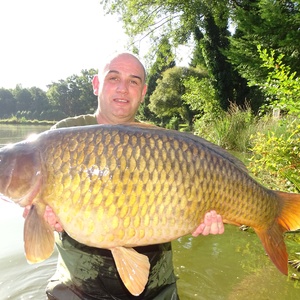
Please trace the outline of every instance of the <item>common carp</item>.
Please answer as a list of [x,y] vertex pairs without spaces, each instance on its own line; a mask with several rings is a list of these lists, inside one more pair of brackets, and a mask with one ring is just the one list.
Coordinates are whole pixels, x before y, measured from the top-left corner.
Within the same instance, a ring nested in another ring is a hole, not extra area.
[[227,223],[251,226],[259,237],[268,255],[278,269],[284,274],[288,273],[288,257],[283,237],[283,232],[300,228],[300,195],[273,191],[262,186],[250,176],[242,162],[219,147],[195,135],[144,125],[97,125],[50,130],[37,135],[36,140],[26,140],[0,149],[0,198],[13,201],[21,206],[32,205],[24,226],[24,241],[26,257],[29,262],[34,263],[47,259],[52,253],[54,248],[54,234],[52,229],[43,217],[46,205],[51,207],[65,230],[69,235],[81,243],[95,247],[111,249],[120,277],[128,290],[134,295],[141,294],[147,282],[150,264],[147,257],[135,251],[132,247],[168,242],[193,232],[201,222],[206,212],[213,209],[219,213]]

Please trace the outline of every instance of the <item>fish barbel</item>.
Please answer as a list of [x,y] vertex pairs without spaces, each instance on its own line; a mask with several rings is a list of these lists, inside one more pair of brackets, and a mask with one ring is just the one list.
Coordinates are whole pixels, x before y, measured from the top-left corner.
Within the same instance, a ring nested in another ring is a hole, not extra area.
[[201,222],[206,212],[213,209],[222,215],[225,222],[237,225],[249,225],[255,230],[271,260],[282,273],[288,274],[288,257],[283,237],[283,232],[300,228],[300,195],[273,191],[262,186],[250,176],[242,162],[219,147],[197,136],[147,125],[96,125],[52,130],[39,134],[35,140],[27,140],[0,149],[0,198],[9,199],[22,206],[32,205],[24,226],[24,241],[27,260],[33,263],[47,259],[52,254],[54,247],[54,234],[52,229],[43,217],[46,205],[51,207],[65,230],[69,235],[81,243],[94,247],[110,249],[113,255],[120,276],[128,290],[134,295],[141,294],[147,282],[150,264],[147,257],[135,251],[132,247],[167,242],[194,231]]

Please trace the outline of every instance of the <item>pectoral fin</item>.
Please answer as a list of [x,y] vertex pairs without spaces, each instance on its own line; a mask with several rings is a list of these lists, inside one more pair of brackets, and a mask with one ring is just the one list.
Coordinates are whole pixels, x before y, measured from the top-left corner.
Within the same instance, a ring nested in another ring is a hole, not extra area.
[[45,221],[44,217],[41,213],[39,214],[36,206],[32,205],[29,213],[25,220],[24,229],[24,245],[26,257],[29,263],[35,263],[43,261],[51,256],[53,252],[54,248],[54,234],[53,230],[49,224]]
[[114,258],[119,274],[124,284],[129,291],[132,295],[137,296],[141,294],[145,288],[149,276],[150,264],[147,256],[139,253],[131,248],[119,247],[111,249],[112,254]]

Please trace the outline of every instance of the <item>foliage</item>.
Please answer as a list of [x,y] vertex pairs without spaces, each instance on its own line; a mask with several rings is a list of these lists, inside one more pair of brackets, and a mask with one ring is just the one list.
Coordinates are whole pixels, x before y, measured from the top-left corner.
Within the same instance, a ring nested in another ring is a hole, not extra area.
[[1,106],[0,114],[0,118],[8,118],[13,115],[16,111],[16,100],[13,95],[11,91],[3,88],[1,88],[0,91],[0,108]]
[[[227,50],[229,46],[228,38],[230,34],[227,28],[227,22],[225,22],[225,26],[218,26],[216,21],[211,11],[207,11],[203,23],[203,27],[206,33],[203,38],[199,43],[201,48],[205,63],[212,81],[211,81],[213,85],[216,92],[215,97],[219,102],[221,107],[225,110],[228,108],[230,100],[233,100],[233,90],[232,69],[231,65],[227,60],[223,53],[223,51]],[[223,18],[223,14],[219,15],[219,19]]]
[[51,108],[49,104],[49,101],[46,94],[42,89],[35,87],[31,87],[29,90],[30,93],[32,98],[32,107],[31,111],[35,114],[35,116],[31,118],[35,119],[34,118],[40,119],[39,116],[42,112],[46,110]]
[[249,149],[250,145],[249,140],[250,135],[256,130],[256,120],[253,114],[249,105],[241,107],[232,102],[229,109],[227,112],[222,112],[216,115],[216,116],[205,122],[201,122],[201,119],[195,122],[195,126],[196,134],[201,136],[214,143],[222,147],[227,149],[241,152],[245,152]]
[[194,132],[201,133],[202,129],[206,124],[211,122],[223,112],[218,101],[215,94],[215,90],[209,78],[204,78],[200,79],[193,76],[191,76],[184,79],[183,82],[185,88],[185,92],[182,96],[182,100],[187,104],[188,104],[193,111],[197,111],[198,113],[194,118]]
[[263,92],[268,98],[268,103],[267,107],[272,109],[277,108],[281,109],[291,114],[294,114],[300,116],[300,82],[299,77],[296,77],[296,72],[291,73],[291,68],[282,63],[284,56],[282,53],[275,57],[275,50],[271,49],[271,50],[264,49],[262,50],[259,44],[258,49],[259,55],[263,62],[262,68],[266,68],[269,72],[266,81],[260,83],[253,81],[249,81],[249,85],[257,85],[261,88]]
[[191,127],[194,116],[198,113],[189,107],[191,106],[183,101],[182,97],[185,92],[184,79],[193,76],[198,78],[202,78],[206,76],[206,73],[192,68],[174,67],[167,70],[162,74],[162,78],[157,80],[157,86],[154,92],[150,97],[149,109],[159,117],[162,118],[163,122],[162,126],[164,126],[169,122],[172,117],[176,117],[181,121],[178,123],[184,123]]
[[[193,45],[192,54],[192,67],[202,66],[207,69],[216,93],[216,97],[223,109],[227,110],[231,101],[243,106],[246,101],[256,112],[264,102],[261,91],[254,86],[248,87],[247,80],[265,80],[268,72],[262,67],[260,59],[256,52],[256,48],[258,44],[267,49],[271,48],[285,55],[283,63],[291,67],[291,72],[298,72],[300,68],[300,35],[299,0],[290,1],[284,0],[274,0],[210,1],[206,0],[200,1],[173,0],[167,1],[157,0],[153,1],[139,0],[102,0],[101,3],[107,13],[118,14],[121,18],[127,33],[132,39],[132,47],[139,51],[139,46],[142,40],[150,38],[148,57],[155,55],[162,36],[169,41],[174,53],[179,44],[186,44]],[[234,25],[234,30],[228,31],[229,22]]]
[[21,87],[21,86],[18,85],[13,92],[14,97],[16,100],[16,107],[17,111],[23,111],[28,110],[32,111],[34,107],[33,102],[34,104],[32,96],[29,90]]
[[228,0],[216,1],[210,1],[206,0],[200,1],[173,0],[167,1],[158,0],[154,1],[138,0],[130,0],[126,1],[118,0],[102,0],[100,3],[104,6],[104,10],[108,13],[121,16],[126,32],[132,39],[131,47],[139,46],[142,40],[147,37],[150,38],[150,46],[148,56],[152,57],[158,47],[162,35],[168,39],[173,48],[174,54],[179,45],[190,44],[195,45],[194,50],[198,52],[193,56],[192,66],[197,66],[205,64],[205,67],[208,71],[216,92],[216,97],[220,102],[222,108],[227,109],[229,105],[229,101],[237,101],[242,103],[245,99],[245,94],[241,93],[239,89],[245,90],[245,83],[237,72],[232,79],[232,67],[225,54],[225,50],[228,50],[229,44],[228,38],[230,34],[228,27],[230,12],[233,8],[233,2]]
[[149,108],[150,101],[150,97],[155,90],[157,86],[157,80],[162,78],[162,73],[166,70],[175,66],[175,58],[168,40],[164,35],[159,43],[158,48],[156,54],[156,59],[148,72],[148,76],[147,85],[148,85],[147,92],[145,96],[144,101],[140,106],[138,111],[137,118],[140,120],[159,123],[159,119]]
[[[274,49],[276,54],[284,54],[283,63],[291,67],[291,73],[300,71],[300,6],[299,0],[290,1],[282,0],[256,0],[254,1],[245,0],[236,2],[236,7],[232,10],[231,19],[235,27],[233,35],[229,37],[230,43],[230,47],[224,53],[233,67],[246,82],[250,81],[259,82],[266,81],[268,74],[268,70],[261,67],[261,60],[257,52],[257,45],[261,45],[263,49]],[[243,85],[243,89],[236,88],[237,92],[245,92],[243,94],[234,98],[239,98],[246,97],[251,104],[252,108],[258,111],[260,106],[265,103],[265,98],[261,90],[254,86],[248,86],[247,90]],[[243,82],[237,80],[236,84]]]
[[14,116],[18,119],[31,120],[35,119],[40,120],[59,120],[66,117],[93,112],[96,107],[96,98],[93,94],[93,91],[91,85],[92,78],[96,72],[93,68],[89,70],[82,70],[80,75],[73,75],[64,80],[48,85],[48,91],[46,92],[37,87],[25,88],[18,84],[15,89],[9,90],[4,88],[0,89],[0,119],[8,119]]
[[257,45],[261,45],[262,48],[269,49],[274,49],[279,53],[284,54],[284,58],[283,63],[290,66],[292,72],[299,72],[300,68],[300,33],[299,29],[300,25],[300,6],[299,0],[290,1],[282,0],[257,0],[253,1],[240,1],[239,5],[233,10],[232,19],[236,27],[235,34],[230,38],[230,50],[225,53],[230,61],[238,71],[240,75],[248,80],[256,81],[260,81],[266,78],[267,74],[266,69],[260,67],[262,62],[257,54]]
[[94,111],[96,107],[95,103],[96,98],[93,94],[93,91],[91,85],[92,77],[96,74],[96,70],[93,69],[89,70],[82,70],[81,75],[73,75],[64,80],[61,80],[48,86],[47,95],[50,103],[57,109],[63,112],[65,115],[70,116],[78,115]]
[[[296,119],[292,121],[288,119],[278,123],[282,128],[283,133],[278,135],[273,130],[266,133],[259,132],[251,137],[253,145],[252,149],[253,155],[250,160],[250,169],[257,177],[257,175],[265,181],[268,182],[271,187],[281,188],[291,192],[300,192],[300,147],[299,143],[300,137],[300,122]],[[271,178],[266,174],[271,174],[273,178]]]

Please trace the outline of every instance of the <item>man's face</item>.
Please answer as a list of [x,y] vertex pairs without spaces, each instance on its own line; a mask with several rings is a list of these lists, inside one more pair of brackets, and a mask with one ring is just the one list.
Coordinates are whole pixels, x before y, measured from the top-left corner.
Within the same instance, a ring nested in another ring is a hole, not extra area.
[[129,54],[121,54],[112,60],[104,69],[98,80],[98,113],[102,123],[113,123],[113,124],[129,122],[133,122],[137,111],[140,104],[143,100],[147,90],[147,86],[145,84],[145,76],[143,67],[135,57]]

